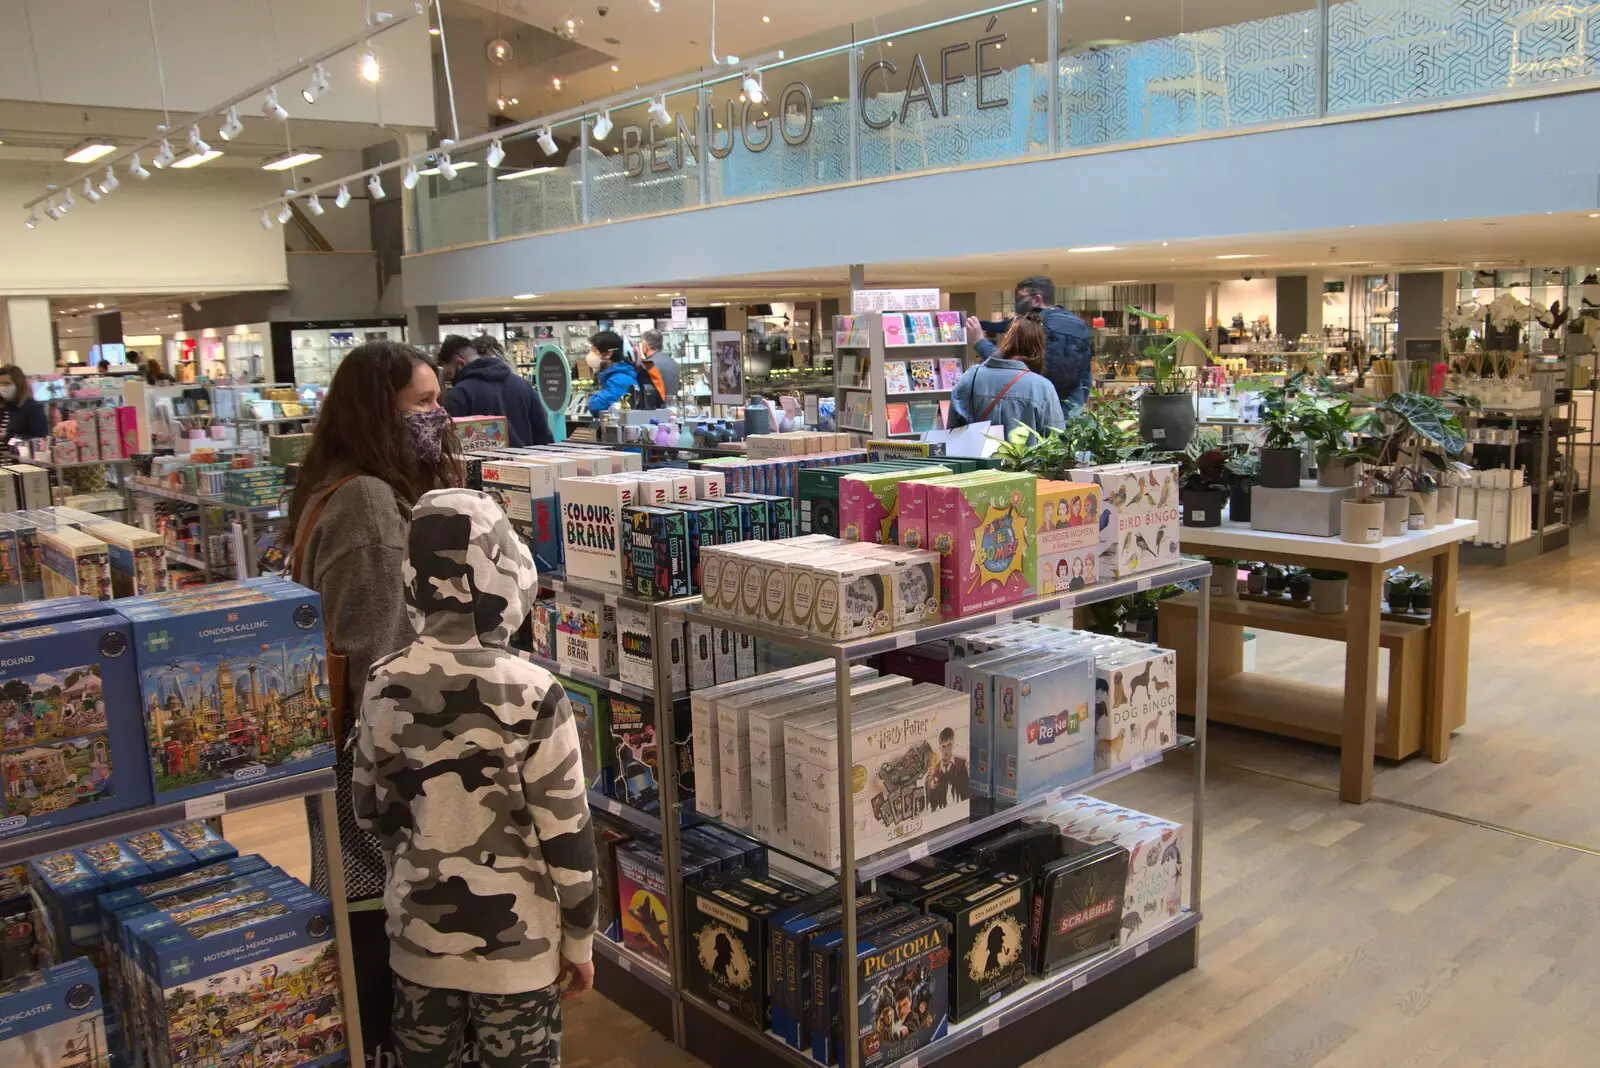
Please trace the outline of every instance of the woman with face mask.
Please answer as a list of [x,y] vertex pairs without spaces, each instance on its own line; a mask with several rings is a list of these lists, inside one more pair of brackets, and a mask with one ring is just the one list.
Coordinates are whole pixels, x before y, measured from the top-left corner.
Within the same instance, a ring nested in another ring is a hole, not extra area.
[[596,416],[613,406],[637,386],[639,374],[632,361],[627,355],[622,337],[614,331],[604,330],[591,336],[591,349],[586,362],[596,378],[597,388],[590,396],[587,405],[590,415]]
[[17,366],[10,365],[0,368],[0,444],[11,441],[49,437],[50,430],[43,404],[34,399],[28,378]]
[[[340,362],[318,416],[312,443],[302,463],[289,506],[291,575],[320,594],[329,648],[347,658],[348,722],[343,723],[340,741],[356,732],[360,695],[373,662],[408,645],[415,637],[407,615],[402,570],[407,557],[410,508],[424,493],[464,483],[459,447],[449,415],[440,407],[438,373],[423,352],[402,343],[378,341],[357,346]],[[347,900],[358,902],[381,898],[386,877],[379,840],[363,832],[354,821],[350,791],[351,757],[342,747],[337,769],[337,802]],[[351,910],[361,1017],[369,1029],[390,1019],[390,979],[382,902],[374,910]],[[307,801],[312,840],[312,886],[328,893],[318,807]]]

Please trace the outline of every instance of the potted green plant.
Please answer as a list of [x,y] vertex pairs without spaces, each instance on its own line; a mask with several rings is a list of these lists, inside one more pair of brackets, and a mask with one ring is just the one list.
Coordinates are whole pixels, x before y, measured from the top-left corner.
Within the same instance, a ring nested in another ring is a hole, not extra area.
[[1288,572],[1283,565],[1265,564],[1266,570],[1266,592],[1271,595],[1282,595],[1288,586]]
[[[1203,340],[1191,331],[1186,330],[1171,335],[1165,344],[1151,344],[1144,349],[1143,356],[1152,362],[1153,379],[1140,398],[1140,436],[1147,443],[1176,452],[1186,449],[1193,437],[1197,419],[1193,390],[1194,376],[1179,363],[1179,345],[1185,341],[1198,347],[1209,362],[1210,352]],[[1147,320],[1166,320],[1129,305],[1126,310],[1129,315]]]
[[1303,377],[1303,373],[1291,377],[1286,383],[1263,391],[1260,407],[1260,416],[1263,426],[1262,442],[1260,447],[1258,484],[1265,488],[1298,488],[1303,464],[1303,453],[1298,440],[1300,429],[1300,414],[1289,393]]
[[1290,567],[1287,579],[1287,589],[1291,600],[1298,602],[1306,600],[1310,593],[1310,579],[1305,569],[1298,567]]
[[1238,561],[1216,557],[1208,557],[1212,570],[1209,582],[1211,596],[1238,599]]
[[1182,525],[1193,527],[1220,527],[1224,507],[1227,501],[1228,487],[1224,480],[1224,454],[1218,449],[1209,449],[1190,461],[1186,456],[1181,466],[1184,470],[1180,490],[1180,502],[1182,506]]
[[1403,571],[1386,582],[1386,597],[1391,613],[1406,614],[1410,612],[1413,586],[1420,576],[1408,571]]
[[1359,455],[1352,451],[1358,426],[1358,418],[1353,415],[1350,401],[1327,398],[1305,398],[1297,408],[1300,429],[1313,449],[1318,470],[1317,481],[1319,486],[1334,488],[1350,487],[1356,484],[1360,461]]
[[1411,610],[1416,613],[1427,614],[1431,613],[1433,605],[1432,595],[1433,591],[1431,578],[1424,576],[1417,576],[1411,588]]
[[1253,595],[1264,595],[1267,591],[1267,583],[1268,565],[1264,563],[1258,563],[1251,566],[1248,571],[1246,583],[1247,591]]
[[1377,451],[1375,446],[1368,444],[1338,450],[1342,455],[1350,459],[1357,477],[1355,483],[1357,495],[1340,501],[1340,540],[1357,544],[1370,544],[1379,542],[1387,533],[1385,529],[1385,506],[1382,499],[1374,496],[1385,472],[1376,465]]
[[1427,529],[1434,525],[1438,473],[1448,470],[1449,458],[1457,456],[1465,449],[1466,439],[1459,417],[1438,398],[1424,393],[1395,393],[1375,403],[1361,421],[1361,430],[1373,439],[1374,455],[1392,471],[1386,478],[1393,494],[1403,484],[1409,498],[1407,525],[1409,529]]
[[1224,468],[1229,491],[1228,508],[1229,519],[1246,524],[1251,520],[1251,492],[1259,479],[1259,457],[1255,452],[1239,452],[1225,461]]
[[1324,569],[1308,569],[1307,573],[1310,583],[1310,594],[1313,611],[1322,614],[1340,614],[1346,610],[1348,595],[1348,576],[1346,572]]

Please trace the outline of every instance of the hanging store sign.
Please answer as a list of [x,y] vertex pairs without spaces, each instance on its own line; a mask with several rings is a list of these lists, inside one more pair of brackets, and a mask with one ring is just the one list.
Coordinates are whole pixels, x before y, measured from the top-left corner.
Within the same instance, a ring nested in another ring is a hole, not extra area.
[[852,313],[933,310],[938,310],[940,306],[940,290],[935,289],[886,289],[853,291],[851,295]]

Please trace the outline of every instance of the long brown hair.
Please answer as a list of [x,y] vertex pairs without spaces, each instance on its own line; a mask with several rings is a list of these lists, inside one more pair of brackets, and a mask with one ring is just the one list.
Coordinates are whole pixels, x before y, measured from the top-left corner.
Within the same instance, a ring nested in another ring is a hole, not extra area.
[[33,399],[31,384],[25,373],[15,365],[8,365],[0,368],[0,373],[10,378],[16,388],[15,396],[8,402],[10,406],[19,406]]
[[312,443],[300,467],[289,508],[289,537],[295,536],[302,515],[317,492],[331,480],[346,475],[367,475],[382,479],[407,506],[431,490],[462,485],[464,478],[458,441],[453,431],[442,434],[442,457],[431,465],[419,459],[411,443],[410,433],[396,406],[397,395],[408,386],[418,365],[437,371],[426,355],[412,346],[392,341],[370,341],[351,350],[340,363],[319,412]]
[[1043,374],[1046,351],[1046,337],[1041,316],[1036,310],[1017,317],[1001,340],[999,347],[1004,358],[1023,362],[1032,373]]

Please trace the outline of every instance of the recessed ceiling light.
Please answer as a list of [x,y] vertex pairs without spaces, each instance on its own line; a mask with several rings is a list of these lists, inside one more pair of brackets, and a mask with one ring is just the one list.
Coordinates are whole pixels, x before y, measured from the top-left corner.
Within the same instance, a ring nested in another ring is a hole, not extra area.
[[287,152],[268,159],[262,163],[262,169],[272,171],[284,170],[304,163],[308,163],[322,158],[321,153],[303,150]]
[[613,72],[619,72],[621,67],[617,64],[610,65]]
[[116,150],[117,146],[113,143],[103,138],[90,138],[71,149],[64,157],[65,162],[77,164],[85,164],[90,163]]
[[1116,250],[1119,246],[1109,245],[1102,245],[1098,246],[1088,246],[1068,248],[1066,251],[1070,253],[1088,253],[1109,251]]
[[522,170],[505,174],[497,175],[497,180],[504,181],[518,179],[553,172],[558,168],[546,166]]
[[1600,211],[1595,213],[1590,213],[1588,217],[1593,218],[1600,218]]
[[223,152],[212,149],[202,153],[192,153],[178,160],[172,165],[173,169],[187,169],[195,167],[221,156]]
[[428,32],[431,36],[440,36],[441,32],[440,28],[435,26],[430,26]]
[[1255,258],[1255,254],[1225,254],[1214,257],[1219,260],[1231,260],[1249,258]]
[[529,293],[521,294],[514,295],[513,299],[518,300],[527,300],[536,299],[537,294]]
[[771,17],[763,14],[762,19],[762,23],[771,23]]
[[1132,16],[1130,15],[1124,15],[1124,22],[1132,22]]

